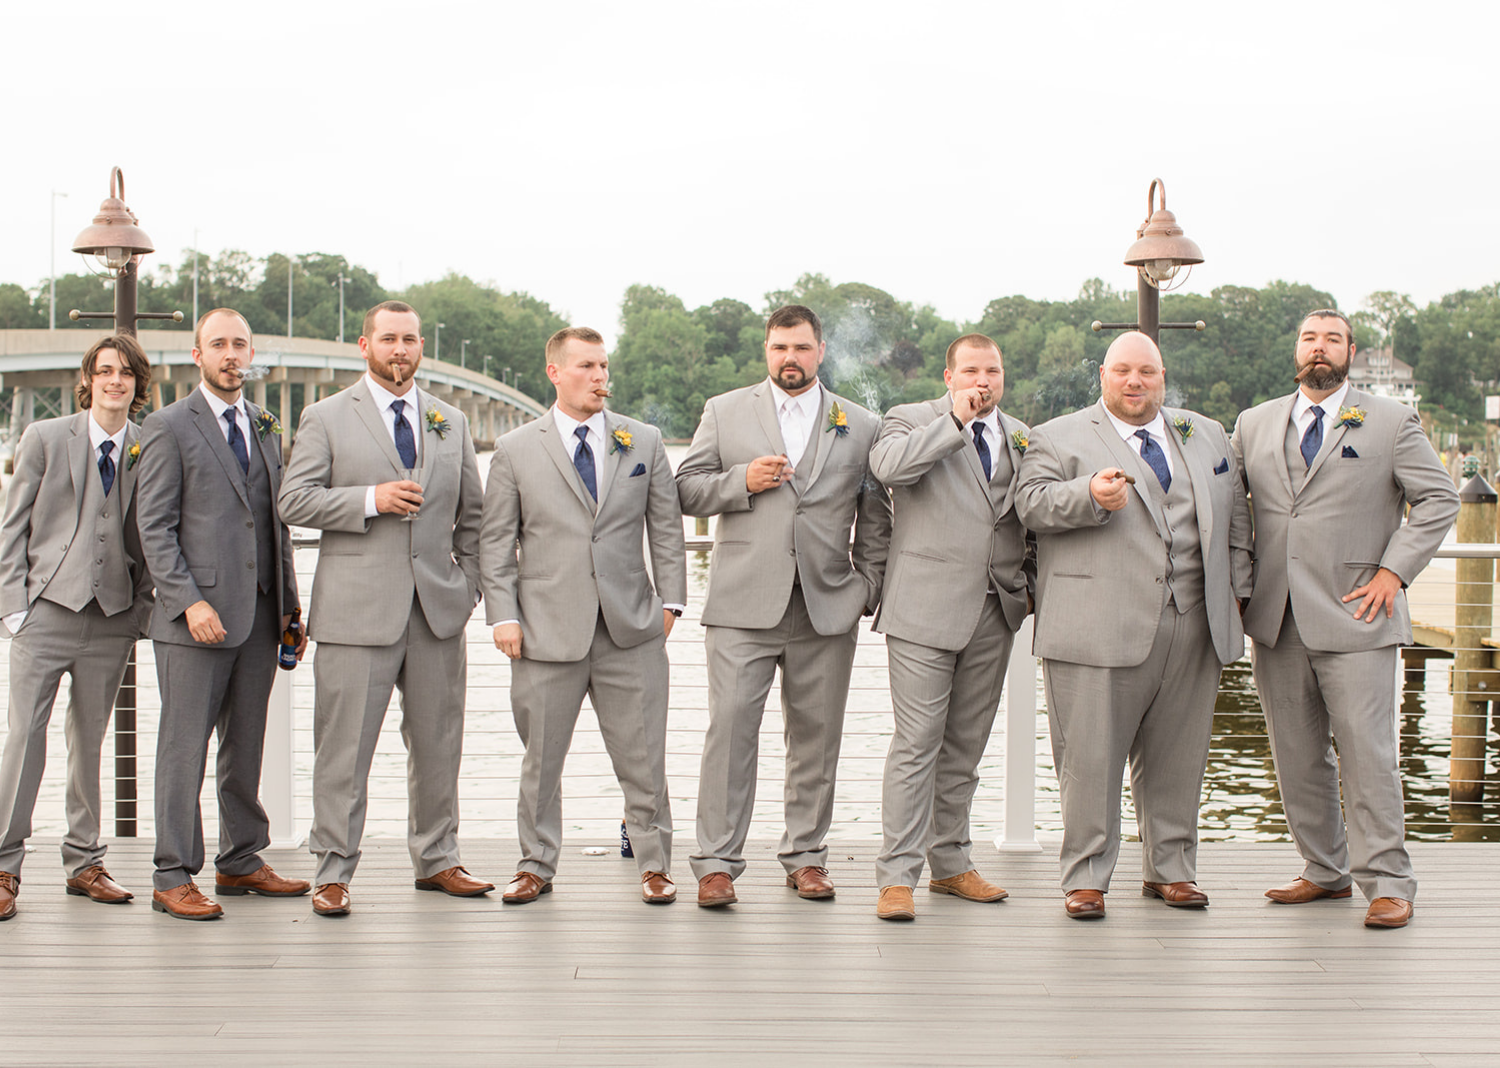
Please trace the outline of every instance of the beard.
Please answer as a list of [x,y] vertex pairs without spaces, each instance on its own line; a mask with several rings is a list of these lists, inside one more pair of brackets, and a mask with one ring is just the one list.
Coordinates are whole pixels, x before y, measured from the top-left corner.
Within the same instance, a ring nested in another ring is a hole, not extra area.
[[812,380],[809,376],[805,374],[802,368],[794,364],[787,364],[780,368],[774,377],[775,384],[783,390],[789,392],[802,389],[810,384]]
[[1303,365],[1299,376],[1301,383],[1316,391],[1329,391],[1335,389],[1346,380],[1350,369],[1350,361],[1346,360],[1341,367],[1330,359],[1325,365],[1312,362]]

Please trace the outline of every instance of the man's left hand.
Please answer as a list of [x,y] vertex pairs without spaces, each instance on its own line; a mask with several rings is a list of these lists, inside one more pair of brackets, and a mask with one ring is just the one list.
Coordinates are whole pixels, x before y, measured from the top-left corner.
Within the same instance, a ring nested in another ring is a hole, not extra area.
[[[298,645],[296,647],[296,659],[300,663],[303,657],[308,644],[308,637],[306,625],[305,624],[301,627]],[[291,621],[291,615],[284,615],[282,618],[281,629],[284,634]]]
[[1392,618],[1397,597],[1402,588],[1402,580],[1392,571],[1382,566],[1369,583],[1355,589],[1342,598],[1343,603],[1348,603],[1358,598],[1364,598],[1357,607],[1354,617],[1357,621],[1364,616],[1366,622],[1374,623],[1378,609],[1384,607],[1387,618]]

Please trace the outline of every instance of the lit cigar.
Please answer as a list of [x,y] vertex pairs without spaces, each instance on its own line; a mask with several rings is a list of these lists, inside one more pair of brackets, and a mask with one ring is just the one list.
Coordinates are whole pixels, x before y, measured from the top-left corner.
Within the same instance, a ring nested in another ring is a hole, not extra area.
[[594,395],[603,398],[608,398],[612,397],[612,392],[606,388],[601,388],[594,391]]

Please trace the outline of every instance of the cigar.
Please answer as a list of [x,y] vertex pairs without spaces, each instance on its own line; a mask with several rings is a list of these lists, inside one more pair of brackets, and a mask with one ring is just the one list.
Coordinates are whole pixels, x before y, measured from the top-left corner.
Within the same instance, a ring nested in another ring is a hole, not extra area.
[[1293,379],[1294,384],[1300,384],[1307,373],[1311,370],[1314,365],[1310,364],[1309,365],[1296,373]]
[[1135,485],[1136,481],[1133,476],[1121,471],[1114,478],[1122,478],[1130,485]]
[[400,368],[398,365],[391,368],[394,376],[394,380],[395,384],[399,385],[403,382],[402,373]]
[[612,397],[612,392],[606,388],[602,388],[594,390],[594,395],[603,398],[608,398]]

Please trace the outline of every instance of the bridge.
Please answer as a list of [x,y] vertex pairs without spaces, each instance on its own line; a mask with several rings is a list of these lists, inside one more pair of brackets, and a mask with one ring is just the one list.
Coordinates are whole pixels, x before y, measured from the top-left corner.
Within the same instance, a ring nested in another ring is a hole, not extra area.
[[[265,369],[265,376],[246,384],[246,393],[255,403],[272,411],[288,432],[284,442],[289,447],[302,408],[356,382],[367,368],[357,345],[310,338],[255,335],[255,364]],[[75,411],[74,389],[83,352],[99,334],[81,330],[12,330],[0,330],[0,387],[13,389],[9,430],[4,439],[13,449],[25,427],[36,419]],[[420,388],[465,412],[475,441],[483,446],[509,430],[543,413],[547,407],[508,385],[480,373],[427,358],[416,375]],[[187,395],[201,380],[191,355],[192,335],[189,330],[141,330],[138,337],[153,367],[150,407],[159,408]]]

